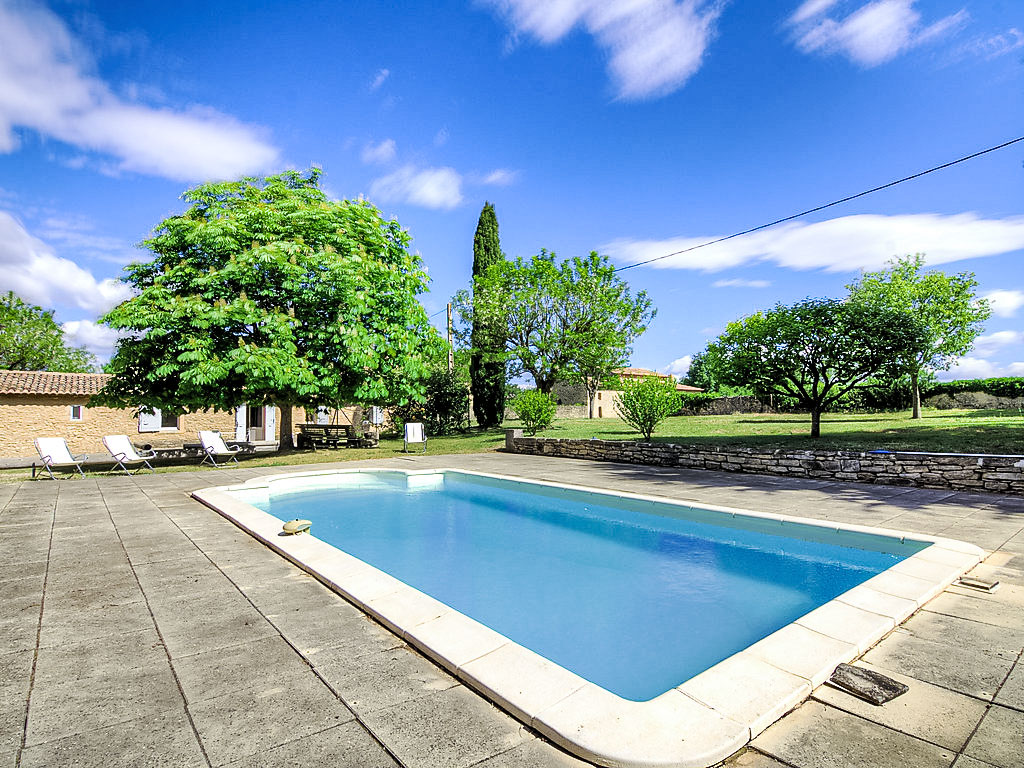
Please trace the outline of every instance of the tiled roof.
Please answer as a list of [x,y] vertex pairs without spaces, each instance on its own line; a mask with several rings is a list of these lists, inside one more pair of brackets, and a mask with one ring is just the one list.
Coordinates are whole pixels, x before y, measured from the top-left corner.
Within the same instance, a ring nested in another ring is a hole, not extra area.
[[93,373],[69,373],[42,371],[22,371],[0,370],[0,394],[76,395],[90,395],[98,393],[110,378],[109,374]]
[[655,376],[661,378],[669,378],[670,374],[663,374],[652,370],[632,367],[612,369],[613,374],[621,376],[634,377],[644,377]]

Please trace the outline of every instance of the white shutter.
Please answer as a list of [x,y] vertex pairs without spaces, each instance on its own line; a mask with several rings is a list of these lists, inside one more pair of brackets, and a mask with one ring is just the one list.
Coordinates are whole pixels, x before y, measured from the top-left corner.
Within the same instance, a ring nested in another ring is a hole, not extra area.
[[247,441],[247,431],[246,406],[243,404],[236,409],[235,414],[235,441]]
[[273,405],[269,405],[265,407],[264,427],[264,439],[270,441],[275,440],[276,430],[276,407]]
[[325,425],[330,423],[330,412],[326,406],[318,406],[316,413],[316,423]]
[[159,432],[161,428],[161,414],[159,409],[153,409],[154,413],[150,414],[140,410],[138,421],[139,423],[138,430],[140,433],[153,432]]

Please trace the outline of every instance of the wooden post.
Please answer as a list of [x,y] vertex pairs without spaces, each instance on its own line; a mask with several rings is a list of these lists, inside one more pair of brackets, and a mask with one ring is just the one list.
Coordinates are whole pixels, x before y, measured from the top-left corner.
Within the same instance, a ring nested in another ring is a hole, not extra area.
[[452,319],[452,303],[447,303],[447,339],[449,347],[448,354],[448,371],[450,375],[453,372],[454,366],[453,332]]

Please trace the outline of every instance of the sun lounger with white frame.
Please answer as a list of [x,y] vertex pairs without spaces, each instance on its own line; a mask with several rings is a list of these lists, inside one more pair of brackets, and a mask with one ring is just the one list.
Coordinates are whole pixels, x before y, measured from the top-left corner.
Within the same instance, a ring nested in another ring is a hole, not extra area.
[[63,468],[74,467],[85,478],[81,464],[87,456],[72,456],[65,437],[41,437],[33,440],[35,446],[44,467],[52,479],[56,479],[52,471],[53,468]]
[[102,438],[102,442],[118,465],[128,474],[133,474],[128,467],[133,466],[137,467],[136,473],[143,469],[143,465],[155,473],[154,469],[148,460],[154,458],[156,454],[151,450],[145,453],[139,453],[132,443],[127,435],[107,435]]
[[203,430],[198,433],[204,455],[200,465],[208,460],[216,467],[223,466],[217,462],[217,458],[221,458],[224,465],[230,460],[238,463],[236,455],[241,450],[239,446],[227,447],[219,431]]
[[427,438],[425,434],[424,425],[421,423],[406,423],[404,427],[404,451],[409,453],[409,445],[422,444],[424,453],[426,452]]

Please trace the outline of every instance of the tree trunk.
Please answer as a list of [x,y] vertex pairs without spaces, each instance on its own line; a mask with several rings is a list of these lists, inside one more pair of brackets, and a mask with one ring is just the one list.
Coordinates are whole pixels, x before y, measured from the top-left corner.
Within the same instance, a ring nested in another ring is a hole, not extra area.
[[596,388],[592,389],[588,382],[586,388],[588,399],[588,418],[592,419],[594,418],[594,414],[596,394]]
[[814,408],[811,412],[811,438],[820,438],[820,426],[821,410]]
[[919,385],[919,374],[916,370],[911,373],[913,410],[912,417],[914,419],[918,419],[922,418],[921,413],[920,390]]
[[278,405],[281,411],[281,420],[279,426],[279,441],[280,449],[289,450],[294,448],[293,433],[294,429],[293,420],[293,408],[291,404],[282,403]]

